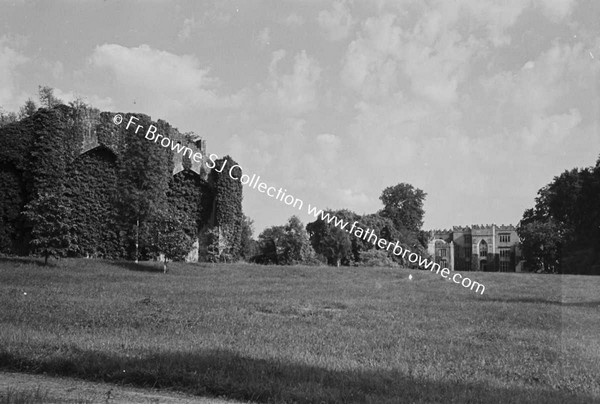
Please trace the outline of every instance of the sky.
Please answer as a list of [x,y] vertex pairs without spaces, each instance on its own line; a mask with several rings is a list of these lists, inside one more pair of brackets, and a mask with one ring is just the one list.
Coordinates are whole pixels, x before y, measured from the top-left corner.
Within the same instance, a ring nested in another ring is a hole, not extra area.
[[[206,140],[208,153],[232,156],[248,174],[260,175],[261,180],[319,208],[349,209],[359,214],[374,213],[382,207],[379,197],[384,188],[406,182],[426,192],[424,229],[476,224],[517,224],[526,208],[532,207],[537,191],[565,170],[593,165],[600,154],[600,2],[596,0],[401,0],[322,0],[118,1],[0,1],[0,108],[15,112],[29,97],[36,98],[38,85],[52,86],[59,98],[68,101],[80,96],[100,110],[145,113],[155,120],[164,119],[183,132],[192,131]],[[282,224],[294,213],[306,224],[315,218],[245,186],[243,209],[255,222],[256,235],[265,227]]]

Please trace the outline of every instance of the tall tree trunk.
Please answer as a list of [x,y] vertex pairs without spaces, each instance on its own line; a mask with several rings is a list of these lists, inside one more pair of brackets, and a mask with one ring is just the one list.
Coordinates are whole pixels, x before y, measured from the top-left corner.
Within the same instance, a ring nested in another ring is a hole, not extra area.
[[163,261],[163,273],[167,273],[167,261],[166,256]]

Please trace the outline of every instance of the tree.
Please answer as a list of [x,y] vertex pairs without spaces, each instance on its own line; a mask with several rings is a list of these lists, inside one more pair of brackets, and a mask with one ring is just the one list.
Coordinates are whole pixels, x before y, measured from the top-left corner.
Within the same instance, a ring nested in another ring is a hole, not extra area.
[[562,241],[558,224],[552,219],[533,218],[533,220],[526,220],[521,223],[517,229],[522,244],[523,254],[532,269],[540,269],[546,272],[555,273],[560,270],[561,247]]
[[18,115],[13,112],[5,112],[0,106],[0,127],[16,122],[18,119]]
[[[318,254],[322,254],[327,260],[328,264],[338,266],[342,264],[348,264],[353,261],[352,246],[352,242],[349,233],[332,224],[329,224],[320,218],[315,221],[308,224],[306,227],[312,247]],[[325,211],[330,215],[337,215],[338,212],[330,211]],[[342,216],[343,214],[340,210]]]
[[568,170],[553,179],[553,181],[538,191],[534,207],[525,211],[518,230],[523,243],[523,255],[528,264],[535,269],[541,267],[546,271],[558,271],[562,273],[600,273],[600,192],[600,166]]
[[70,210],[56,194],[43,194],[36,199],[25,206],[23,213],[31,226],[31,246],[42,255],[45,259],[44,265],[46,265],[50,256],[57,258],[65,256],[67,251],[71,244],[70,226],[68,225],[68,221],[70,214]]
[[163,272],[167,273],[168,269],[167,264],[169,260],[174,261],[183,260],[192,247],[192,241],[183,231],[181,218],[171,209],[161,209],[156,212],[153,222],[156,235],[155,247],[157,254],[163,256]]
[[[360,217],[355,214],[355,219],[347,222],[352,223],[356,220],[360,223],[356,224],[366,231],[373,230],[373,232],[378,238],[382,238],[392,243],[399,239],[399,233],[395,228],[394,224],[389,218],[383,217],[377,214],[371,214]],[[353,252],[355,256],[355,261],[362,261],[365,252],[380,249],[370,241],[356,236],[350,236],[353,247]],[[388,251],[389,255],[395,257],[392,253],[392,251]]]
[[[136,245],[134,252],[130,252],[137,263],[140,255],[140,246],[147,247],[151,242],[153,235],[152,229],[149,223],[152,217],[158,216],[158,206],[159,200],[155,193],[137,188],[128,184],[130,186],[123,186],[114,196],[113,204],[117,209],[121,224],[125,230],[121,236],[123,241],[128,240]],[[149,194],[156,196],[151,198]],[[125,236],[129,233],[129,237]]]
[[279,258],[282,253],[282,241],[285,236],[284,226],[272,226],[262,231],[258,238],[258,245],[259,255],[254,260],[260,263],[267,264],[280,264]]
[[258,243],[260,255],[256,260],[263,263],[272,263],[280,265],[290,265],[309,262],[315,258],[307,233],[302,223],[296,216],[292,216],[284,226],[274,226],[266,229],[260,234]]
[[69,104],[71,108],[74,125],[77,129],[76,130],[91,136],[93,126],[95,122],[94,118],[100,116],[100,110],[91,106],[81,96],[77,96],[74,101],[70,101]]
[[304,226],[297,216],[292,216],[283,228],[285,236],[281,242],[283,251],[282,260],[284,264],[296,264],[306,262],[314,257],[314,251],[310,244],[309,238]]
[[21,120],[25,118],[30,117],[36,112],[38,108],[34,101],[30,98],[29,98],[21,108],[20,108],[18,116],[18,120]]
[[241,258],[247,261],[256,254],[257,248],[257,242],[252,238],[254,230],[253,225],[254,223],[250,217],[244,215],[244,219],[242,223],[241,237],[241,241],[240,254]]
[[411,231],[417,232],[422,228],[424,214],[423,203],[427,193],[406,183],[402,183],[384,189],[380,197],[384,207],[380,214],[381,216],[390,218],[398,231],[405,229]]
[[54,89],[48,86],[38,86],[39,99],[42,106],[48,108],[53,108],[53,107],[64,103],[63,101],[54,96]]

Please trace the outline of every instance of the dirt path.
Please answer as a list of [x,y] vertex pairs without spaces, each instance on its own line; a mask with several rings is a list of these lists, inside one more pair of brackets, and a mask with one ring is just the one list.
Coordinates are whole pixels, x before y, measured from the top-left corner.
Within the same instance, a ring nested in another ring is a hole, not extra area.
[[34,404],[43,403],[91,403],[114,404],[120,403],[187,404],[193,403],[208,404],[241,404],[241,402],[219,399],[198,397],[149,389],[143,389],[117,386],[112,384],[91,382],[74,379],[6,372],[0,372],[0,402],[5,403],[22,402]]

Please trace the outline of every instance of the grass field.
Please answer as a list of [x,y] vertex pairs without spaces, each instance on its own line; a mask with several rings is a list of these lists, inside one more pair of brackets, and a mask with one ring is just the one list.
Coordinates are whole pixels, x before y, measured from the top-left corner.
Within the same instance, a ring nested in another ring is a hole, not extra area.
[[146,387],[157,387],[205,396],[224,397],[246,401],[277,403],[489,403],[528,402],[537,403],[600,402],[600,277],[481,273],[467,275],[487,286],[483,296],[426,271],[379,268],[271,267],[247,265],[172,264],[172,272],[163,275],[158,264],[140,265],[89,260],[66,260],[47,268],[35,260],[0,258],[0,369],[51,374]]

